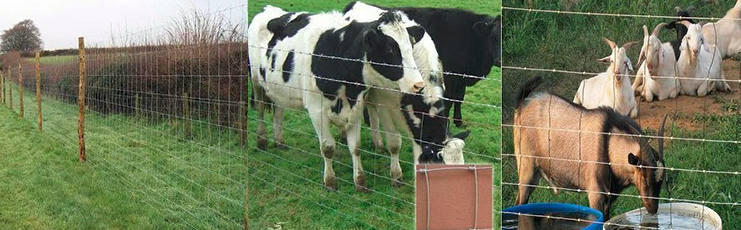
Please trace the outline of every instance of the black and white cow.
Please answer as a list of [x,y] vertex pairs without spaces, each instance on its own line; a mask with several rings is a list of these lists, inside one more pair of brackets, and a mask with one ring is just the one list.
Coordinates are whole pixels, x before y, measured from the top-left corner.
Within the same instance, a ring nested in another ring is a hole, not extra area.
[[[461,103],[464,99],[466,87],[473,85],[491,72],[492,65],[501,66],[501,16],[494,17],[459,9],[421,8],[393,8],[402,11],[411,19],[423,27],[432,38],[439,53],[445,72],[472,75],[477,77],[465,77],[454,74],[445,74],[445,90],[444,97],[450,99],[446,104],[445,117],[449,116],[449,108],[454,108],[454,122],[458,127],[462,126]],[[358,2],[351,2],[345,8],[344,13],[352,10]],[[379,7],[387,10],[391,8]]]
[[[330,123],[347,132],[347,143],[352,157],[355,187],[359,191],[366,191],[365,174],[362,167],[359,148],[360,138],[360,123],[364,106],[364,96],[372,86],[398,90],[404,93],[416,93],[426,87],[413,59],[411,37],[422,36],[414,33],[424,30],[409,30],[403,27],[400,13],[396,11],[383,14],[376,21],[364,23],[346,21],[339,12],[314,14],[286,12],[276,7],[266,6],[263,12],[255,16],[248,30],[250,45],[249,54],[252,64],[252,77],[256,100],[260,101],[267,97],[274,102],[274,121],[282,121],[283,108],[305,108],[308,112],[319,140],[324,161],[324,185],[336,191],[337,185],[332,163],[335,147],[335,141],[330,130]],[[265,106],[261,103],[256,103],[260,121],[258,125],[258,147],[265,149],[267,144],[263,116]],[[276,129],[275,140],[277,144],[283,144],[282,131]],[[280,129],[282,124],[275,122],[274,127]]]
[[[413,150],[415,163],[431,163],[464,164],[463,149],[464,143],[462,138],[448,138],[447,133],[447,118],[438,114],[444,110],[443,96],[444,86],[442,68],[435,45],[430,36],[423,32],[421,37],[413,37],[413,49],[414,59],[425,82],[426,88],[419,94],[403,94],[396,91],[380,89],[371,89],[366,98],[366,104],[369,115],[373,142],[377,149],[382,149],[383,143],[379,127],[379,121],[382,126],[387,142],[387,148],[391,156],[391,177],[397,181],[401,179],[402,173],[399,163],[399,150],[401,146],[401,140],[400,131],[414,138]],[[351,21],[368,22],[376,19],[388,11],[359,2],[352,9],[344,13],[345,19]],[[419,25],[402,13],[402,20],[407,29],[422,29]]]

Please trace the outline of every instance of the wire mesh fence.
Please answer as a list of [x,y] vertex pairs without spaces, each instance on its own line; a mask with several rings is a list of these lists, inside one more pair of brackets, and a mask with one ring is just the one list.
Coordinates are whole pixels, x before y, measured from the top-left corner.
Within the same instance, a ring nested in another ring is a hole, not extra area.
[[[375,101],[365,98],[357,101],[367,108],[373,107],[393,118],[393,126],[365,124],[361,110],[358,119],[361,139],[357,150],[362,161],[366,192],[357,191],[351,146],[342,134],[341,128],[331,126],[329,133],[334,150],[331,162],[337,182],[337,191],[326,190],[323,176],[325,163],[320,140],[315,127],[323,124],[311,120],[311,115],[306,108],[310,105],[290,106],[282,101],[273,101],[254,96],[254,108],[263,103],[272,108],[272,112],[261,117],[256,110],[250,110],[250,133],[253,139],[250,143],[250,199],[249,207],[251,225],[271,228],[404,229],[415,229],[414,167],[415,163],[413,143],[438,147],[445,147],[444,141],[417,137],[413,132],[438,129],[443,136],[446,130],[452,135],[471,129],[470,135],[465,141],[463,152],[465,163],[498,164],[499,154],[501,98],[499,92],[501,81],[500,68],[493,68],[488,77],[445,71],[445,82],[450,77],[480,80],[476,85],[467,89],[465,100],[456,100],[452,98],[440,98],[441,101],[462,102],[464,128],[459,128],[448,122],[448,114],[429,110],[417,110],[401,106],[402,101]],[[269,54],[267,58],[259,60],[250,59],[253,81],[250,90],[257,87],[272,88],[272,95],[296,95],[323,94],[327,97],[342,97],[342,90],[336,95],[302,86],[315,81],[324,81],[349,88],[355,86],[386,94],[398,94],[404,97],[424,97],[395,87],[379,85],[370,81],[362,82],[335,79],[331,76],[314,75],[309,71],[285,67],[284,57],[288,55],[293,59],[332,60],[341,68],[359,64],[421,71],[417,68],[369,61],[363,59],[341,57],[297,49],[289,49],[265,44],[250,40],[250,53]],[[407,115],[421,117],[419,130],[405,132],[414,121],[405,119]],[[299,11],[329,7],[340,4],[332,3],[327,5],[307,7],[299,9],[300,5],[284,7]],[[445,122],[436,124],[441,127],[433,127],[426,117],[434,115]],[[287,83],[299,78],[308,83],[297,86]],[[434,89],[429,79],[425,79],[426,90]],[[259,123],[264,123],[267,131],[263,134],[258,127]],[[392,144],[397,137],[402,143],[399,148]],[[266,74],[269,78],[282,77],[280,82],[265,79]],[[493,189],[491,196],[498,197],[499,189]],[[349,104],[338,102],[343,106],[336,110],[344,110]],[[381,141],[371,138],[374,134],[382,137]],[[266,144],[260,146],[259,139],[266,139]],[[337,116],[328,112],[325,116]],[[285,118],[276,120],[275,115]],[[493,178],[496,185],[500,179]],[[263,6],[259,5],[255,8],[261,10]],[[393,170],[400,167],[400,172]],[[304,103],[321,103],[312,101]]]
[[[704,97],[680,95],[676,98],[650,102],[636,92],[635,98],[638,116],[632,119],[644,129],[642,133],[590,129],[596,121],[587,119],[587,113],[566,119],[563,107],[545,106],[547,120],[539,125],[524,125],[517,123],[515,112],[520,105],[514,97],[523,82],[536,76],[543,76],[543,86],[534,91],[548,91],[567,98],[568,103],[582,80],[596,76],[608,68],[593,61],[606,55],[607,45],[600,43],[601,36],[622,42],[635,41],[642,43],[641,24],[651,28],[661,22],[688,19],[687,17],[671,16],[674,10],[665,3],[653,2],[646,4],[631,2],[600,8],[592,1],[580,1],[576,10],[563,10],[559,3],[535,3],[532,9],[522,2],[506,2],[503,7],[505,16],[504,45],[505,59],[504,70],[503,161],[503,179],[502,186],[504,207],[516,205],[518,197],[524,191],[533,192],[528,202],[564,202],[596,207],[592,197],[607,196],[613,208],[605,214],[613,217],[644,206],[647,200],[655,199],[662,203],[674,204],[681,202],[704,205],[718,213],[725,229],[739,227],[739,222],[734,220],[739,214],[736,184],[739,175],[736,156],[739,152],[740,137],[737,123],[741,117],[738,107],[740,100],[737,59],[712,62],[710,66],[719,66],[732,90],[728,92],[715,92]],[[645,139],[656,150],[657,143],[664,142],[664,164],[635,166],[622,158],[613,158],[617,152],[627,154],[638,150],[609,148],[610,159],[595,160],[585,155],[568,156],[558,155],[565,148],[574,153],[588,154],[589,146],[583,140],[596,135],[608,140]],[[710,213],[705,208],[694,213],[705,220],[689,226],[682,225],[678,204],[672,209],[659,211],[677,219],[664,219],[660,214],[658,222],[640,214],[630,223],[619,223],[607,228],[654,229],[673,227],[677,229],[712,229]],[[615,181],[628,170],[662,171],[667,177],[659,195],[647,194],[634,187],[646,187],[632,174],[625,183],[631,188],[612,190],[594,187],[600,181]],[[532,219],[540,223],[591,224],[594,219],[585,223],[583,217],[560,216],[555,213],[522,213],[504,211],[502,215],[512,215],[522,223]],[[537,162],[545,171],[551,164],[558,171],[567,168],[573,177],[543,172],[545,180],[538,180],[540,172],[533,183],[522,179],[528,169],[520,163],[531,160]],[[689,18],[714,21],[721,19],[713,16],[722,15],[734,5],[724,4],[704,4]],[[534,155],[530,136],[517,136],[516,131],[547,134],[547,152]],[[583,172],[604,166],[610,169],[610,175],[598,178],[582,177]],[[692,77],[679,74],[663,76],[651,74],[652,79],[682,81]],[[658,132],[663,114],[670,114],[665,133],[661,136]],[[628,57],[633,61],[639,52],[646,52],[645,48],[628,50]],[[675,38],[665,31],[657,36],[662,41],[669,42]],[[638,74],[631,72],[623,75],[632,83]],[[571,143],[554,141],[563,136],[571,137]],[[598,86],[620,91],[617,85]],[[516,147],[518,143],[531,143],[527,147]],[[681,69],[681,63],[668,68]],[[690,4],[680,1],[671,4]],[[569,124],[558,124],[569,119]],[[634,89],[627,89],[632,96]],[[726,19],[733,21],[739,18]]]
[[182,17],[165,24],[137,32],[121,35],[112,35],[111,40],[87,40],[84,48],[37,53],[38,58],[33,54],[9,54],[5,57],[3,94],[8,106],[46,135],[60,143],[70,155],[77,157],[83,139],[78,137],[78,92],[84,91],[84,131],[86,159],[84,163],[119,186],[109,189],[126,191],[135,203],[153,210],[148,217],[153,226],[198,229],[212,228],[223,229],[240,229],[246,227],[245,205],[246,181],[247,55],[245,34],[247,13],[243,4],[211,12],[184,11]]

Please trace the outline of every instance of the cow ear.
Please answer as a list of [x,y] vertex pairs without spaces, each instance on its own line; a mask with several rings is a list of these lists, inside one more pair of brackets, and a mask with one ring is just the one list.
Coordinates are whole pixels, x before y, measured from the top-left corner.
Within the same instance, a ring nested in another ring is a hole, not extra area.
[[380,37],[378,33],[375,29],[371,29],[373,30],[369,30],[364,33],[364,41],[367,49],[370,50],[380,46],[381,42],[380,41]]
[[466,131],[459,133],[453,136],[455,138],[462,139],[460,140],[465,140],[469,135],[471,131],[470,130],[466,130]]
[[638,157],[633,154],[634,153],[629,153],[628,158],[628,163],[634,166],[638,166],[640,165]]
[[415,44],[422,39],[425,33],[425,30],[420,26],[411,26],[413,27],[408,27],[407,30],[410,36],[413,45],[414,44]]
[[474,24],[473,27],[474,30],[477,35],[484,37],[488,36],[492,30],[492,24],[484,21],[479,21]]

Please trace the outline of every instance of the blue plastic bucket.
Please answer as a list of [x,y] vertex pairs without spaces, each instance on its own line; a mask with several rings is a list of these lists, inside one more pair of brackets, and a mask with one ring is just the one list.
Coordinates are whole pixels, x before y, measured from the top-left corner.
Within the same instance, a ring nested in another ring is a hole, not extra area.
[[[601,230],[603,227],[602,222],[604,222],[602,213],[592,208],[578,205],[562,203],[535,203],[531,204],[527,204],[508,208],[503,210],[502,217],[503,222],[509,219],[517,219],[519,214],[523,214],[540,215],[558,213],[576,213],[592,215],[596,217],[593,223],[583,228],[585,230]],[[503,223],[503,230],[517,229],[515,228],[508,228]]]

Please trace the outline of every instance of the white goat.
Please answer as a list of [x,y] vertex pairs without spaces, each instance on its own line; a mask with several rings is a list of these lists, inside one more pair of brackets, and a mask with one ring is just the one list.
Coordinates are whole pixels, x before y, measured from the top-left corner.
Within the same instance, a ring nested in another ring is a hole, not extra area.
[[574,103],[579,104],[589,109],[605,106],[611,107],[621,114],[635,118],[638,114],[638,109],[634,94],[631,87],[628,75],[628,71],[632,71],[632,64],[627,55],[626,49],[638,42],[633,42],[625,44],[621,47],[617,47],[615,43],[604,37],[602,38],[610,47],[613,52],[608,56],[597,60],[610,63],[606,72],[601,73],[594,77],[581,81],[580,85],[574,97]]
[[736,2],[734,7],[727,11],[726,15],[720,20],[714,23],[708,23],[702,26],[702,33],[707,45],[715,45],[722,58],[728,58],[740,53],[741,53],[741,21],[738,20],[741,19],[741,0]]
[[703,40],[702,27],[698,24],[693,24],[687,21],[681,21],[688,29],[687,35],[682,39],[682,43],[680,47],[681,53],[677,62],[678,68],[678,75],[680,78],[681,92],[683,95],[700,96],[704,96],[716,89],[726,91],[730,91],[730,86],[726,83],[721,64],[722,59],[721,55],[715,47],[703,44]]
[[643,25],[644,39],[638,62],[640,66],[636,74],[636,78],[633,85],[633,89],[640,92],[644,99],[648,102],[652,102],[657,95],[659,101],[669,98],[676,98],[680,89],[680,85],[678,80],[673,78],[676,74],[676,61],[673,48],[670,42],[663,43],[658,39],[658,35],[661,30],[668,23],[661,23],[654,28],[653,32],[649,35],[647,25]]

